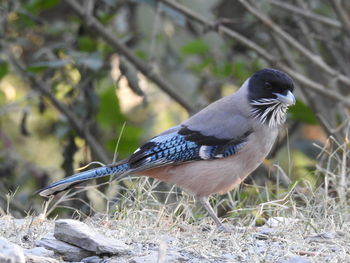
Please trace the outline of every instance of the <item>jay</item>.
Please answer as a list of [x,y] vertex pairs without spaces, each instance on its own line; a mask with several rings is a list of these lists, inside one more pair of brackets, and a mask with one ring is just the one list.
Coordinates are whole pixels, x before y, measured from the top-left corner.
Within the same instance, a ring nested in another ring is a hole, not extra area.
[[238,91],[211,104],[180,124],[167,130],[151,139],[140,147],[126,159],[113,164],[78,173],[49,185],[39,191],[41,196],[49,196],[68,189],[79,183],[89,180],[110,175],[114,175],[118,178],[131,174],[150,177],[175,184],[195,195],[219,228],[225,229],[207,200],[211,194],[224,194],[235,187],[260,165],[271,149],[277,137],[279,128],[286,120],[288,107],[295,104],[295,98],[292,93],[294,87],[292,79],[285,73],[275,69],[268,69],[258,71],[245,81]]

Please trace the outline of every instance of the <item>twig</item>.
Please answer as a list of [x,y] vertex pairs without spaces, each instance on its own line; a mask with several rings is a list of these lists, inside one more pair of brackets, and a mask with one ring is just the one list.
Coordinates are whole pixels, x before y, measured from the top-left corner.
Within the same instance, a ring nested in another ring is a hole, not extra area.
[[[312,52],[313,52],[318,55],[320,55],[319,49],[317,44],[315,40],[312,36],[313,31],[309,29],[312,28],[315,23],[309,23],[312,22],[308,19],[300,19],[296,18],[295,21],[298,25],[301,30],[302,31],[306,41],[307,41],[308,45]],[[302,8],[304,8],[304,10],[308,10],[306,5],[303,0],[296,0],[296,3]]]
[[51,93],[46,84],[39,80],[34,76],[28,73],[25,69],[26,68],[22,61],[18,59],[9,50],[8,54],[9,60],[16,70],[17,69],[21,76],[28,80],[31,84],[31,87],[36,90],[42,95],[50,100],[54,107],[65,116],[71,125],[77,132],[81,136],[86,140],[92,151],[99,159],[105,163],[109,163],[111,159],[108,155],[104,149],[90,132],[89,130],[70,109],[63,104]]
[[227,27],[210,20],[194,12],[186,7],[175,2],[171,0],[157,0],[163,2],[169,6],[182,13],[187,17],[196,22],[202,25],[206,28],[219,33],[219,34],[223,34],[231,38],[235,39],[246,46],[253,50],[261,56],[267,61],[273,64],[277,63],[278,59],[274,57],[268,52],[254,42],[250,40],[244,36],[234,31]]
[[344,29],[346,33],[350,36],[350,19],[346,12],[347,10],[343,8],[342,3],[341,5],[341,0],[330,0],[329,2],[331,3],[338,16],[342,23]]
[[350,79],[346,76],[335,70],[330,66],[319,56],[313,53],[302,45],[298,41],[285,31],[267,16],[257,9],[252,5],[247,2],[249,1],[240,0],[240,3],[252,14],[264,24],[297,50],[306,57],[314,64],[318,66],[318,67],[332,76],[338,79],[346,85],[350,85]]
[[86,24],[95,30],[98,35],[102,37],[106,42],[129,60],[137,69],[149,79],[155,83],[161,89],[189,112],[192,113],[196,112],[196,108],[190,103],[177,93],[176,93],[174,88],[170,85],[162,78],[150,67],[138,58],[123,44],[117,39],[115,35],[102,24],[94,17],[92,16],[87,19],[85,10],[77,1],[73,0],[65,0],[67,4],[71,7],[76,14],[81,17]]
[[271,0],[266,0],[270,3],[275,6],[280,8],[294,13],[304,17],[307,18],[314,20],[314,21],[322,23],[326,25],[338,28],[341,28],[342,26],[340,22],[334,19],[329,18],[312,12],[309,10],[302,9],[289,4],[284,2],[285,1]]
[[273,56],[272,54],[258,45],[254,42],[242,35],[236,32],[225,26],[217,24],[197,14],[191,10],[173,1],[169,0],[157,0],[165,3],[169,6],[182,13],[190,19],[195,21],[200,24],[217,32],[225,35],[236,40],[254,51],[272,65],[277,65],[280,69],[285,71],[299,82],[304,85],[334,100],[338,101],[347,106],[350,106],[350,100],[339,93],[333,90],[326,89],[326,87],[318,83],[296,71],[284,64],[280,62],[278,58]]
[[333,90],[329,89],[327,89],[322,85],[308,78],[304,75],[300,73],[295,71],[288,67],[284,65],[280,64],[279,66],[281,70],[283,70],[289,74],[294,79],[303,84],[311,88],[315,91],[317,91],[327,96],[327,97],[335,99],[340,102],[347,106],[350,106],[350,101],[343,95]]

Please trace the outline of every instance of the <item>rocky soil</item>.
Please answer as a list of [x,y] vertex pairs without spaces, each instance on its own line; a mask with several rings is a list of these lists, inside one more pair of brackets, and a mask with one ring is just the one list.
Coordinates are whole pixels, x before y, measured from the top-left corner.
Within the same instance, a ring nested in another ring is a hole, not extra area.
[[29,262],[45,262],[50,263],[63,262],[108,263],[117,262],[140,263],[163,262],[257,262],[303,263],[312,262],[350,262],[350,236],[347,225],[342,225],[343,230],[336,229],[335,225],[330,224],[318,225],[319,232],[312,226],[315,222],[304,222],[300,220],[280,217],[270,218],[263,227],[234,227],[227,225],[230,231],[226,233],[219,233],[214,226],[209,224],[197,225],[182,224],[174,225],[151,226],[145,222],[135,222],[134,226],[122,221],[99,219],[90,219],[83,222],[77,220],[67,219],[52,221],[33,217],[22,219],[15,219],[3,216],[0,220],[0,262],[16,263]]

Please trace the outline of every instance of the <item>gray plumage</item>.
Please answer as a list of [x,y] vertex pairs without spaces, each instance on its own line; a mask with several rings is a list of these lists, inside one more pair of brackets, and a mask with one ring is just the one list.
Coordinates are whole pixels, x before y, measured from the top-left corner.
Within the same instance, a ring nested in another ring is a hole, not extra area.
[[211,104],[179,125],[171,128],[148,141],[134,152],[129,158],[118,163],[77,174],[50,185],[39,191],[41,195],[46,196],[65,190],[78,183],[113,173],[120,177],[133,173],[142,176],[148,176],[164,181],[174,183],[196,195],[218,226],[222,227],[220,222],[208,204],[207,199],[209,195],[217,193],[221,194],[230,190],[242,181],[245,177],[259,166],[271,149],[277,137],[279,127],[285,122],[287,107],[295,103],[293,93],[293,82],[285,73],[272,69],[265,69],[255,73],[252,77],[245,81],[241,88],[235,93],[225,97]]

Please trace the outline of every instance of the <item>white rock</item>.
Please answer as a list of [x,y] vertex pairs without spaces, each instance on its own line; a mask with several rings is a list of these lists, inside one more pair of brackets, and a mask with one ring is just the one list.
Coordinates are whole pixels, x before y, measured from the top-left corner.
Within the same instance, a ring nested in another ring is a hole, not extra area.
[[90,227],[84,223],[76,220],[65,219],[63,220],[56,220],[55,225],[54,236],[58,239],[89,251],[95,252],[97,254],[115,254],[119,255],[128,253],[131,248],[119,240],[112,238],[110,238],[96,232]]
[[0,237],[0,262],[3,263],[25,263],[25,259],[23,249],[19,246],[10,242],[7,239]]

